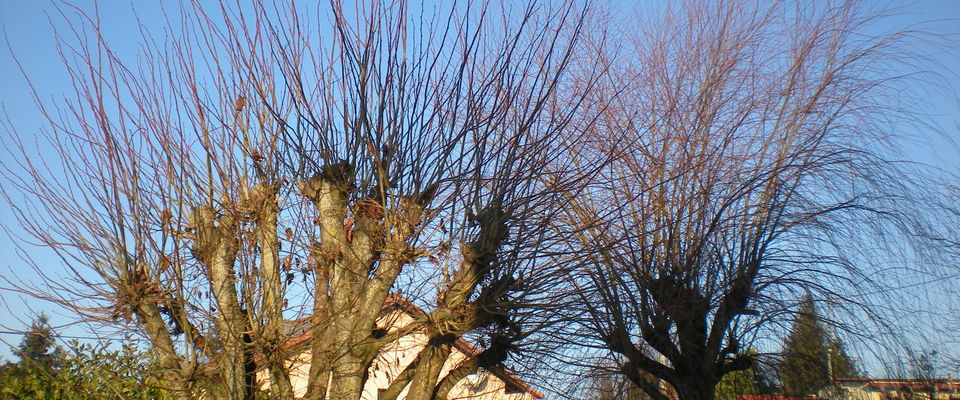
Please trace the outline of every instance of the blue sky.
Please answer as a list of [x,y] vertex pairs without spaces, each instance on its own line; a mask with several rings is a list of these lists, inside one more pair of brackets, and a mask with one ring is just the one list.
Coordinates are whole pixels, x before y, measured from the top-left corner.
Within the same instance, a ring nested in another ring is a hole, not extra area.
[[[70,97],[71,85],[58,58],[52,21],[62,20],[51,1],[0,0],[0,27],[4,41],[0,47],[0,106],[11,124],[28,143],[32,134],[43,128],[43,120],[35,104],[30,88],[11,54],[15,55],[21,66],[27,71],[38,94],[44,102]],[[960,101],[957,94],[960,82],[960,0],[922,0],[918,1],[886,1],[882,5],[899,8],[898,16],[886,20],[880,28],[892,30],[913,27],[926,31],[953,36],[953,47],[934,47],[923,45],[918,49],[934,61],[928,68],[943,77],[943,83],[924,91],[927,110],[946,135],[960,142]],[[132,57],[137,52],[139,35],[136,21],[131,15],[132,2],[103,0],[101,4],[101,16],[106,36],[117,53]],[[54,324],[64,324],[69,320],[50,305],[27,299],[8,291],[1,291],[0,296],[0,331],[23,329],[33,314],[42,310],[52,315]],[[945,140],[937,139],[910,150],[921,160],[950,169],[960,168],[960,164],[951,146],[940,146]],[[31,272],[20,260],[15,248],[4,236],[0,240],[0,276],[27,274]],[[138,12],[146,25],[162,26],[157,2],[142,2],[137,4]],[[20,341],[20,335],[0,333],[0,356],[10,360],[10,353],[4,343],[15,345]],[[16,231],[16,223],[7,207],[0,207],[0,223]],[[47,261],[52,270],[58,268],[56,260],[41,249],[30,249],[38,260]],[[80,328],[66,328],[60,331],[65,336],[85,337],[92,334]],[[12,161],[7,153],[0,151],[0,162],[6,165]],[[80,0],[73,2],[86,9],[91,8],[93,1]],[[919,136],[937,136],[924,132],[918,132]],[[0,286],[7,286],[1,279]]]

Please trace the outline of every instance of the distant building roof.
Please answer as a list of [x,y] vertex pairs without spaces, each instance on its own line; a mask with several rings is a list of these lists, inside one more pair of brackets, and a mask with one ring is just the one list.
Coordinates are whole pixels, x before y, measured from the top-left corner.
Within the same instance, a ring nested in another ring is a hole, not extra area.
[[736,397],[736,400],[823,400],[822,398],[815,396],[796,396],[774,395],[740,395]]
[[834,382],[839,383],[860,383],[870,387],[892,389],[928,389],[933,385],[938,390],[960,390],[960,379],[888,379],[866,378],[834,378]]

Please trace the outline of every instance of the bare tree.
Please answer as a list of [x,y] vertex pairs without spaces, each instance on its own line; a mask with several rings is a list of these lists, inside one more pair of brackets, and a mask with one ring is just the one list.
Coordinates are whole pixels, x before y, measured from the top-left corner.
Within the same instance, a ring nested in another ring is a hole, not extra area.
[[[57,31],[62,57],[76,90],[60,104],[39,103],[50,124],[42,136],[52,151],[36,152],[23,133],[7,125],[8,150],[17,155],[18,165],[5,166],[3,195],[15,210],[23,239],[56,252],[67,272],[63,276],[34,263],[40,285],[14,282],[22,292],[57,303],[88,321],[132,331],[149,341],[157,357],[162,379],[178,398],[188,399],[204,391],[226,399],[251,399],[262,383],[255,380],[258,363],[268,371],[271,398],[291,400],[287,319],[309,318],[311,362],[307,399],[359,399],[369,366],[384,345],[413,331],[427,333],[429,343],[383,395],[393,399],[408,387],[407,399],[443,399],[459,377],[501,363],[526,332],[512,316],[524,297],[555,281],[535,260],[555,242],[550,223],[586,175],[559,169],[578,133],[565,130],[578,108],[577,98],[558,99],[587,12],[581,4],[483,3],[417,8],[407,2],[372,1],[350,8],[337,1],[318,11],[288,2],[255,2],[247,7],[223,1],[209,7],[191,1],[168,14],[164,35],[144,28],[139,57],[116,53],[101,34],[99,15],[67,6],[60,10],[66,23]],[[429,309],[411,325],[387,333],[375,325],[388,294],[399,291]],[[489,335],[488,346],[443,377],[440,372],[457,339],[476,331]]]
[[784,327],[805,292],[858,313],[853,319],[833,319],[834,327],[867,334],[892,331],[865,328],[893,307],[881,293],[924,271],[889,265],[905,252],[936,251],[937,244],[922,237],[924,195],[929,195],[906,165],[894,161],[897,135],[886,129],[888,120],[910,121],[897,106],[896,84],[888,69],[898,56],[896,44],[903,34],[876,37],[866,34],[873,17],[853,1],[823,2],[797,1],[756,2],[688,1],[677,9],[667,7],[630,26],[638,27],[620,53],[607,58],[611,71],[607,88],[598,94],[613,99],[596,131],[598,137],[582,150],[618,156],[589,190],[575,197],[567,219],[571,225],[586,221],[591,225],[575,243],[583,268],[570,278],[571,296],[579,306],[583,320],[573,327],[594,340],[579,343],[602,349],[616,358],[619,370],[654,399],[667,400],[671,391],[682,400],[713,400],[715,386],[726,373],[748,369],[759,358],[749,350]]

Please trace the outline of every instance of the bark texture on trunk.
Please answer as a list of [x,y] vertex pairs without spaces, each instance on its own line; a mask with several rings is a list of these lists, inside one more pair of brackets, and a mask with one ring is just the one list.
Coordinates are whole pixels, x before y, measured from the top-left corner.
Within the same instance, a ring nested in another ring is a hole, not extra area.
[[[473,304],[470,300],[497,260],[497,252],[508,233],[506,222],[510,214],[495,206],[488,206],[474,218],[480,227],[476,240],[463,246],[463,259],[448,285],[440,295],[438,308],[429,314],[426,330],[429,337],[428,344],[419,356],[419,364],[413,374],[407,399],[414,400],[432,400],[442,393],[443,398],[449,390],[452,384],[441,379],[442,368],[451,354],[453,343],[471,330],[488,323],[490,315],[483,311],[489,304]],[[492,299],[478,296],[478,302]]]
[[285,346],[286,336],[283,330],[283,316],[282,269],[289,273],[289,262],[282,267],[279,255],[280,247],[277,223],[279,209],[277,198],[280,182],[261,182],[246,194],[242,200],[242,208],[251,215],[256,226],[255,239],[260,248],[261,254],[260,270],[262,304],[260,305],[263,324],[259,329],[256,341],[265,362],[270,380],[271,398],[275,400],[293,400],[293,391],[286,365],[288,352]]
[[151,303],[145,303],[135,309],[139,323],[144,325],[147,334],[156,353],[158,364],[161,370],[161,378],[165,387],[169,390],[175,399],[180,400],[192,399],[194,394],[189,383],[190,376],[183,375],[189,369],[177,353],[172,339],[157,306]]
[[205,206],[195,208],[192,218],[191,224],[195,232],[193,251],[205,266],[210,283],[210,288],[218,312],[216,320],[219,332],[220,356],[216,363],[222,379],[221,394],[222,398],[232,400],[245,400],[251,398],[254,388],[250,384],[247,371],[251,356],[248,341],[250,331],[245,310],[241,307],[237,287],[237,279],[234,268],[238,246],[235,217],[228,212],[217,216],[212,208]]
[[[301,193],[312,202],[318,214],[316,221],[320,228],[319,241],[312,246],[311,257],[314,264],[315,277],[311,348],[311,363],[307,399],[357,399],[362,392],[367,366],[379,349],[371,335],[392,281],[383,289],[369,284],[369,278],[377,260],[377,256],[382,246],[383,227],[381,207],[374,202],[364,203],[357,201],[351,209],[349,198],[354,186],[354,167],[345,161],[326,165],[318,175],[300,184]],[[381,297],[381,303],[368,306],[366,299]],[[383,295],[370,293],[382,289]]]
[[[367,371],[379,350],[392,339],[374,333],[384,303],[403,266],[418,257],[418,250],[409,244],[427,212],[426,206],[435,194],[431,192],[415,196],[402,196],[391,202],[392,208],[386,208],[376,196],[351,200],[355,177],[353,166],[346,162],[327,163],[320,173],[300,184],[301,194],[312,202],[318,215],[315,221],[319,228],[319,239],[311,246],[311,263],[316,274],[311,332],[311,363],[307,398],[313,400],[325,399],[352,400],[359,398],[367,377]],[[496,206],[489,206],[473,218],[481,228],[475,239],[463,245],[464,259],[440,295],[437,309],[420,319],[416,330],[427,334],[429,343],[383,395],[393,399],[408,386],[407,399],[428,400],[437,396],[443,367],[452,352],[454,342],[467,332],[489,322],[490,314],[483,312],[488,304],[472,304],[470,300],[497,261],[497,251],[507,235],[508,212]],[[453,379],[444,381],[442,392],[447,393]],[[497,296],[479,296],[488,302]]]
[[715,387],[718,380],[705,377],[689,376],[677,380],[673,385],[680,400],[714,400],[715,396]]
[[409,390],[406,396],[406,400],[429,400],[433,399],[437,383],[440,378],[440,374],[445,363],[449,357],[452,349],[452,338],[443,338],[439,340],[433,339],[421,353],[422,360],[418,366],[415,374],[409,386]]

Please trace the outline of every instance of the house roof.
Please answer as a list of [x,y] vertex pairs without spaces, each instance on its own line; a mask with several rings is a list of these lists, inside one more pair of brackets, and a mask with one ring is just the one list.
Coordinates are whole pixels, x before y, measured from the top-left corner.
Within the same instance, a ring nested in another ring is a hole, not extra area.
[[845,382],[854,383],[862,383],[869,387],[893,389],[928,389],[932,385],[938,390],[960,390],[960,379],[887,379],[865,378],[834,378],[833,381],[839,383]]
[[[546,396],[535,389],[508,370],[504,365],[499,367],[488,370],[504,382],[508,391],[513,392],[525,392],[537,399],[542,399]],[[426,315],[425,311],[397,293],[389,295],[385,300],[381,311],[385,314],[392,311],[401,311],[411,316],[421,316]],[[287,348],[295,348],[307,344],[312,337],[312,329],[307,329],[310,317],[291,321],[289,328],[299,332],[291,337],[287,343]],[[455,348],[466,355],[473,356],[478,355],[481,351],[462,338],[457,338],[454,344]]]
[[815,396],[796,396],[774,395],[739,395],[735,398],[738,400],[823,400],[819,397]]

